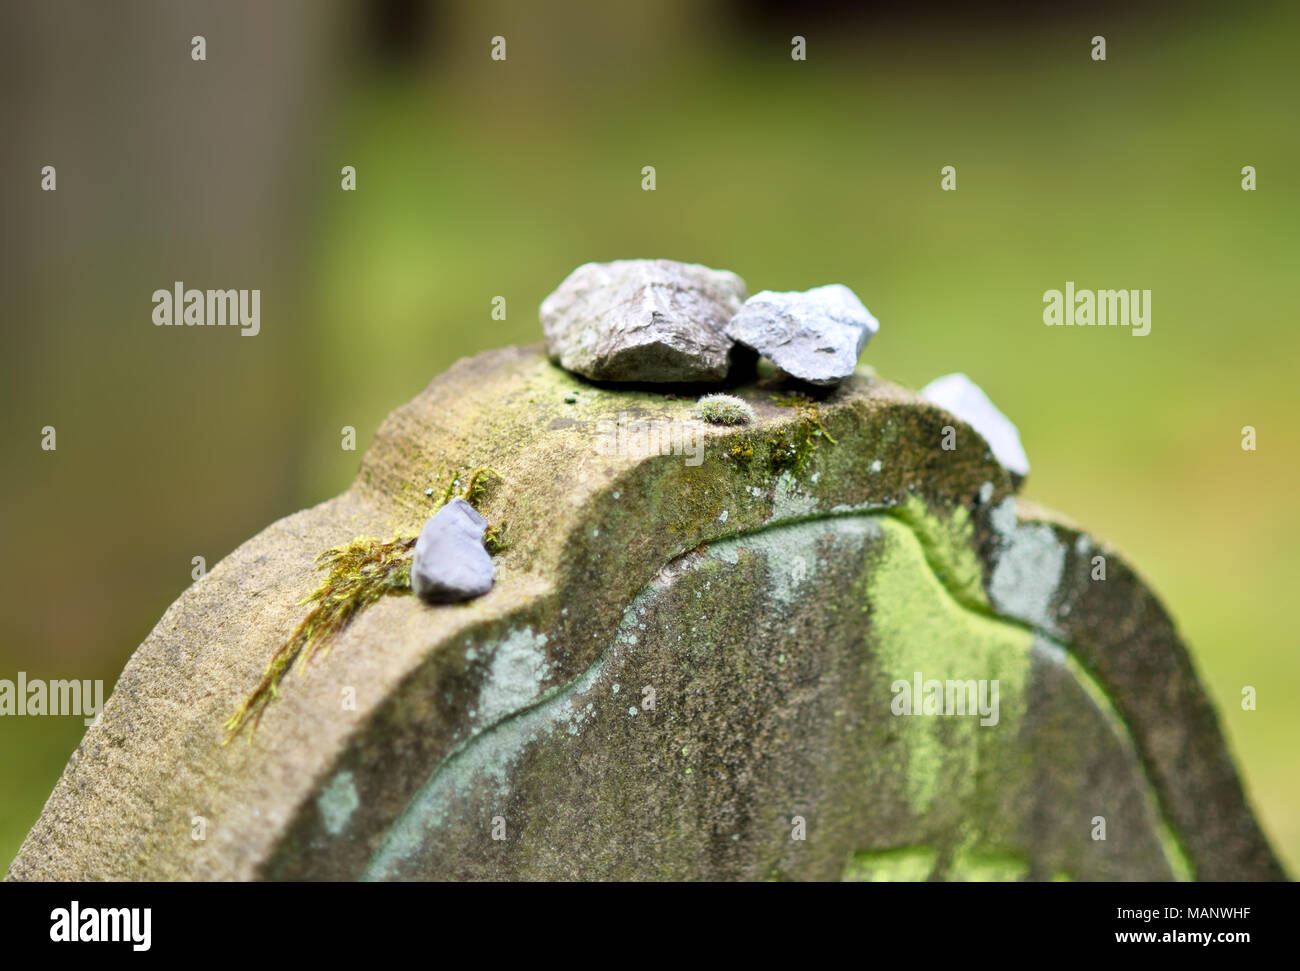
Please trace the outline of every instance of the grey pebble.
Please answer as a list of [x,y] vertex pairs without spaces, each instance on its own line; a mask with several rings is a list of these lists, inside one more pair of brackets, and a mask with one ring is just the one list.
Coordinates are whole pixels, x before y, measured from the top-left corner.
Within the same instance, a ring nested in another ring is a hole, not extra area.
[[429,603],[449,603],[471,599],[487,593],[493,587],[495,572],[491,557],[483,543],[483,533],[488,523],[470,504],[460,497],[455,497],[439,509],[425,524],[415,544],[411,576],[413,591]]
[[837,384],[854,373],[860,353],[879,328],[878,322],[850,289],[842,284],[831,284],[800,292],[763,291],[751,297],[725,328],[728,336],[758,352],[783,371],[803,381],[824,386]]

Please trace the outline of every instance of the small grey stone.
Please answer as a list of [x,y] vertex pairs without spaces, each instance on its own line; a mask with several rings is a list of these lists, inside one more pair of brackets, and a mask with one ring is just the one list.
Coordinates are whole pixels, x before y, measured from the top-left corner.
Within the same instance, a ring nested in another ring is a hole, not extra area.
[[726,327],[728,336],[758,352],[783,371],[801,380],[818,385],[835,385],[855,372],[859,354],[879,328],[878,322],[850,289],[842,284],[831,284],[800,292],[760,292],[749,299]]
[[411,578],[413,591],[426,601],[433,603],[448,603],[462,601],[483,595],[492,588],[495,576],[492,560],[482,541],[486,520],[464,499],[457,497],[449,501],[426,522],[415,544]]
[[985,439],[998,462],[1011,473],[1022,478],[1028,475],[1030,466],[1016,427],[993,403],[978,385],[963,373],[954,373],[935,379],[920,392],[923,398],[948,411],[972,427]]
[[659,259],[587,263],[575,269],[541,305],[540,317],[550,357],[567,370],[594,380],[629,383],[719,383],[727,376],[732,342],[724,333],[726,324],[741,306],[746,294],[745,283],[735,274],[698,265]]

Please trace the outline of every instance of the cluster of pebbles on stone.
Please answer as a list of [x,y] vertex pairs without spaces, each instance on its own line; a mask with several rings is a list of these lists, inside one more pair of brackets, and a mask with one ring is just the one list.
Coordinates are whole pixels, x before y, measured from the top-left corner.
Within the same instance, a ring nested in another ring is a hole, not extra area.
[[[568,371],[596,382],[630,385],[722,385],[739,359],[759,354],[786,376],[823,388],[832,388],[855,372],[859,356],[880,325],[849,287],[831,284],[794,292],[763,291],[748,298],[745,283],[737,274],[688,263],[657,259],[588,263],[576,268],[540,306],[540,318],[550,358]],[[426,601],[442,603],[471,599],[491,590],[495,572],[482,540],[486,522],[466,501],[455,498],[427,521],[415,545],[411,586]],[[968,377],[954,373],[929,384],[921,396],[970,424],[986,439],[998,460],[1018,478],[1028,474],[1028,462],[1015,427]],[[716,424],[742,424],[754,419],[751,407],[743,400],[723,393],[702,397],[695,408],[698,417]]]
[[[765,357],[783,374],[815,386],[832,388],[854,373],[860,353],[879,329],[879,323],[848,286],[831,284],[794,292],[763,291],[746,299],[746,285],[736,274],[694,264],[658,259],[587,263],[575,269],[541,305],[540,317],[550,357],[566,370],[592,380],[620,384],[706,384],[726,381],[740,346]],[[935,380],[922,391],[922,397],[971,425],[986,439],[995,458],[1018,479],[1027,475],[1030,467],[1015,426],[965,374],[951,374]],[[744,424],[748,405],[730,395],[709,395],[701,399],[695,413],[704,420],[719,424]]]
[[813,385],[831,387],[853,374],[861,351],[878,329],[878,322],[850,289],[837,283],[800,292],[761,292],[747,299],[745,283],[735,274],[694,264],[658,259],[584,264],[571,273],[541,305],[541,321],[550,357],[566,370],[595,381],[625,384],[719,384],[726,380],[740,345],[758,353],[787,375]]

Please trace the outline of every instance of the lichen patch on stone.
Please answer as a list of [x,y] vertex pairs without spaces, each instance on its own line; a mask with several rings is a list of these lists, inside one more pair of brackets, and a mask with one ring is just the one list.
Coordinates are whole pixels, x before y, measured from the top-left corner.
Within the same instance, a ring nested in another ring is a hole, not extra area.
[[551,669],[546,652],[547,635],[524,628],[514,628],[497,646],[491,660],[488,676],[481,688],[477,705],[478,717],[481,723],[490,724],[502,717],[533,703],[542,693]]
[[1008,497],[994,512],[994,522],[1001,535],[1002,546],[998,552],[989,583],[989,597],[997,612],[1021,621],[1047,633],[1060,634],[1053,607],[1064,572],[1066,551],[1052,527],[1044,523],[1019,524],[1016,520],[1014,498]]
[[345,830],[352,815],[359,806],[360,802],[352,773],[348,770],[339,773],[323,787],[317,800],[317,806],[320,812],[325,829],[331,836],[338,836]]

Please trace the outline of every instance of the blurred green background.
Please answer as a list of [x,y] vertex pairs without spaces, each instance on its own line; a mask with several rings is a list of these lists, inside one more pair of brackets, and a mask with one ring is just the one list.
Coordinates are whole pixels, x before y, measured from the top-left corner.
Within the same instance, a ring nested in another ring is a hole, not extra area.
[[[1300,13],[1295,4],[1251,7],[1117,5],[890,8],[764,3],[222,3],[10,3],[0,15],[0,106],[3,110],[3,444],[0,678],[113,678],[167,606],[189,583],[193,555],[213,563],[273,520],[343,490],[380,420],[463,354],[540,338],[537,304],[582,261],[659,256],[736,270],[754,291],[842,282],[854,288],[883,325],[863,357],[884,377],[914,388],[947,371],[966,371],[1018,425],[1034,468],[1025,491],[1125,550],[1164,599],[1192,647],[1266,828],[1293,872],[1300,863],[1300,658],[1289,608],[1300,546],[1296,483],[1300,136],[1294,56]],[[78,718],[0,718],[0,862],[11,858],[84,730]],[[153,327],[149,294],[177,279],[191,286],[261,288],[262,334]],[[1072,280],[1078,287],[1151,289],[1152,333],[1044,327],[1041,295]],[[58,191],[38,191],[43,164],[57,165]],[[791,35],[807,36],[808,61],[790,60]],[[340,191],[340,167],[357,166],[357,192]],[[190,60],[191,35],[206,35],[208,61]],[[957,192],[939,191],[943,165],[957,167]],[[507,37],[507,61],[488,58],[492,36]],[[1242,686],[1258,688],[1258,711],[1240,709]],[[641,166],[657,167],[657,191],[641,191]],[[357,452],[340,450],[343,425],[358,429]],[[1258,429],[1258,451],[1241,450],[1242,425]],[[1107,61],[1090,59],[1092,35],[1107,37]],[[44,425],[57,427],[57,452],[39,449]],[[1242,166],[1257,167],[1258,191],[1241,190]],[[507,321],[490,318],[495,295],[507,298]]]

